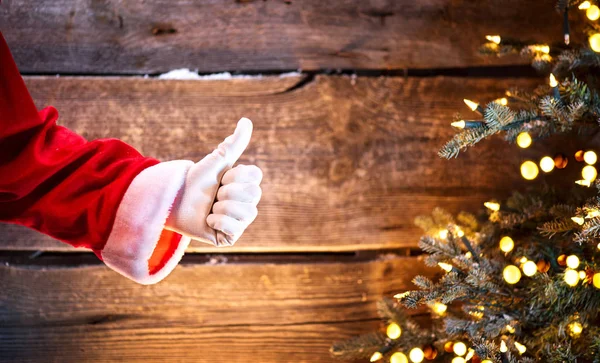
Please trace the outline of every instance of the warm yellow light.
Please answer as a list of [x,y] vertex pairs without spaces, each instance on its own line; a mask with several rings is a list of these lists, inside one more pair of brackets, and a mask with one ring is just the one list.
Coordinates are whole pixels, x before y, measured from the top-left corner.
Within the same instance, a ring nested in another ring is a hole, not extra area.
[[501,42],[501,37],[498,35],[486,35],[486,38],[487,40],[496,44],[500,44]]
[[523,264],[527,262],[529,260],[524,256],[518,261],[522,264]]
[[593,151],[586,151],[583,156],[584,160],[587,164],[592,165],[596,163],[597,161],[597,154]]
[[391,339],[394,340],[400,337],[402,331],[399,325],[395,323],[392,323],[388,325],[386,332],[387,336]]
[[500,352],[505,353],[508,351],[508,348],[504,340],[502,340],[500,346]]
[[599,19],[600,17],[600,9],[599,7],[595,5],[591,5],[586,11],[586,15],[590,21],[591,20],[594,21]]
[[382,358],[382,354],[380,352],[377,352],[373,353],[373,354],[370,359],[370,362],[374,362],[380,360]]
[[600,250],[600,243],[598,243],[597,248],[598,249]]
[[532,276],[536,274],[537,270],[537,265],[535,262],[531,261],[527,261],[527,262],[523,264],[522,268],[523,272],[526,276]]
[[571,255],[566,258],[566,263],[568,267],[572,269],[576,269],[579,266],[580,262],[579,258],[575,255]]
[[592,280],[594,287],[600,289],[600,273],[595,273]]
[[558,86],[558,82],[553,74],[551,73],[549,77],[549,83],[550,87],[554,87],[553,88]]
[[440,262],[439,261],[438,266],[441,268],[447,272],[448,272],[452,271],[453,267],[452,265],[446,263]]
[[510,325],[506,325],[506,330],[510,333],[512,334],[515,333],[515,328]]
[[544,156],[540,161],[540,167],[542,170],[543,171],[547,173],[552,171],[554,169],[555,165],[554,160],[553,158],[549,156]]
[[500,104],[504,106],[506,106],[508,103],[508,99],[503,97],[503,98],[496,99],[495,102]]
[[491,202],[485,202],[484,205],[487,208],[493,211],[499,211],[500,207],[500,204],[496,202]]
[[486,359],[482,361],[480,362],[482,363],[494,363],[490,360]]
[[523,345],[515,341],[514,344],[517,349],[521,355],[525,353],[526,351],[526,347]]
[[419,363],[423,361],[424,357],[424,354],[423,350],[417,347],[418,348],[413,348],[409,353],[409,357],[411,361],[415,363]]
[[586,272],[584,270],[580,270],[578,273],[579,274],[579,278],[582,280],[586,280],[585,279],[587,276]]
[[566,269],[564,275],[564,281],[570,286],[575,286],[578,284],[579,280],[579,275],[577,271],[570,269]]
[[408,359],[405,354],[404,354],[401,352],[395,352],[390,358],[390,363],[408,363]]
[[432,307],[432,309],[435,313],[439,315],[443,315],[447,310],[447,305],[444,304],[439,302],[435,302]]
[[582,175],[583,179],[587,180],[591,182],[595,180],[597,176],[597,171],[595,167],[591,165],[586,165],[582,170]]
[[471,251],[470,253],[469,251],[465,253],[465,258],[470,259],[472,256]]
[[474,357],[475,351],[471,348],[469,348],[466,357],[465,355],[465,360],[467,361]]
[[577,180],[575,183],[580,185],[589,187],[591,186],[591,182],[588,180]]
[[446,239],[448,235],[448,230],[440,230],[438,234],[438,236],[442,239]]
[[590,210],[586,216],[587,220],[588,219],[594,218],[600,216],[600,210],[594,209],[592,210]]
[[538,176],[539,172],[537,165],[532,161],[526,161],[521,164],[520,170],[523,178],[527,180],[533,180]]
[[585,219],[583,217],[575,216],[576,217],[571,217],[571,220],[577,224],[579,225],[583,225],[585,223]]
[[533,48],[533,50],[541,52],[547,54],[549,54],[550,50],[550,47],[547,45],[534,45]]
[[466,363],[466,360],[464,358],[460,357],[454,357],[451,363]]
[[521,273],[518,267],[513,265],[509,265],[504,268],[503,272],[503,276],[506,282],[510,284],[515,284],[519,282],[521,277]]
[[528,132],[523,132],[519,133],[516,139],[517,145],[522,148],[526,148],[530,146],[532,143],[532,139]]
[[406,292],[396,294],[395,296],[394,294],[394,298],[399,299],[403,298],[409,295],[410,293],[410,291],[406,291]]
[[578,335],[582,333],[583,329],[583,327],[581,323],[579,322],[572,322],[574,323],[570,323],[568,327],[569,327],[570,332],[574,335]]
[[466,99],[463,99],[464,103],[473,111],[475,111],[478,107],[479,105],[476,103],[470,100]]
[[596,52],[600,52],[600,33],[596,33],[591,36],[590,36],[588,40],[590,45],[591,49]]
[[466,125],[466,122],[464,120],[460,120],[458,121],[452,122],[451,125],[453,127],[461,129],[464,129]]
[[589,9],[591,5],[590,1],[585,1],[581,3],[578,7],[578,9],[583,10]]
[[500,250],[506,253],[510,252],[514,247],[514,242],[511,237],[507,236],[504,236],[500,241]]
[[465,344],[461,342],[456,342],[453,346],[453,351],[456,355],[461,356],[465,355],[467,351],[467,348]]
[[456,226],[455,231],[458,237],[463,237],[464,235],[464,231],[462,231],[462,229],[458,227],[457,228]]

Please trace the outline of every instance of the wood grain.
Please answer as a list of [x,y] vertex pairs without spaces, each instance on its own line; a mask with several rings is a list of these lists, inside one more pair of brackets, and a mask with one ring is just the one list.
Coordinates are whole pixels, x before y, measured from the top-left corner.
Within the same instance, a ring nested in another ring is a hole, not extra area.
[[[550,43],[561,43],[561,18],[551,1],[492,0],[478,1],[429,0],[425,1],[342,0],[334,1],[311,0],[241,1],[206,0],[202,1],[172,0],[146,1],[142,0],[4,0],[0,9],[0,25],[22,72],[33,73],[100,74],[136,74],[159,73],[178,68],[197,69],[201,72],[240,71],[312,70],[329,69],[425,69],[507,64],[526,64],[527,60],[514,57],[500,58],[483,58],[476,50],[488,34],[500,34],[504,37]],[[573,21],[573,42],[579,41],[578,22]],[[572,17],[582,16],[577,12],[573,12]]]
[[371,261],[339,263],[334,262],[285,264],[229,264],[185,265],[179,267],[164,281],[157,285],[143,286],[131,282],[103,266],[48,268],[0,265],[0,362],[111,362],[115,361],[140,362],[330,362],[328,348],[333,341],[376,329],[379,325],[374,302],[385,296],[414,287],[410,281],[414,274],[421,273],[431,276],[440,269],[426,269],[419,258],[405,258],[388,255]]

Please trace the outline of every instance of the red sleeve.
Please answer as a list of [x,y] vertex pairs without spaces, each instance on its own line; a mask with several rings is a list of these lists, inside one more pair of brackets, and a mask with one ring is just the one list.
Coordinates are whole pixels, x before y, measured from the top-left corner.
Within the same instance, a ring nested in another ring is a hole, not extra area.
[[[116,139],[87,140],[64,127],[55,125],[59,114],[52,106],[38,112],[11,56],[5,40],[0,33],[0,221],[27,226],[77,247],[89,247],[113,269],[139,282],[152,284],[157,278],[150,278],[169,263],[176,250],[181,250],[181,235],[164,230],[164,221],[177,194],[190,162],[161,163],[157,160],[143,156],[130,146]],[[156,176],[168,169],[168,163],[178,179]],[[162,195],[152,196],[148,189]]]

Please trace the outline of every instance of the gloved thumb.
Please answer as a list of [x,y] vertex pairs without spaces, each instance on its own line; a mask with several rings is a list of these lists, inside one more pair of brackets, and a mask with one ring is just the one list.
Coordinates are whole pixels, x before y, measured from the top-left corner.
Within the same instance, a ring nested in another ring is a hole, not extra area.
[[233,134],[229,136],[210,154],[202,160],[199,163],[206,167],[216,170],[217,172],[231,168],[240,157],[247,147],[251,138],[253,127],[252,122],[247,118],[241,118],[238,122],[237,126]]

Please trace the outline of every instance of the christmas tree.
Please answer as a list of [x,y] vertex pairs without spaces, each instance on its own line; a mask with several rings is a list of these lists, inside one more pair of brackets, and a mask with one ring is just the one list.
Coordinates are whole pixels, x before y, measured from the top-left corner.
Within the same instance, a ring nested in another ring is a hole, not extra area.
[[[379,303],[378,312],[386,324],[386,329],[336,343],[330,349],[334,357],[345,360],[364,359],[397,363],[432,361],[459,363],[470,362],[600,362],[600,183],[596,182],[596,152],[580,150],[574,157],[585,164],[581,178],[566,195],[547,187],[524,193],[515,193],[505,202],[490,201],[481,215],[462,213],[455,217],[440,209],[433,211],[431,216],[418,218],[416,222],[425,232],[418,245],[426,253],[425,264],[443,269],[443,275],[435,281],[423,276],[416,276],[413,281],[418,290],[397,293],[393,299],[385,299]],[[460,131],[438,151],[441,157],[452,158],[471,146],[495,134],[503,134],[507,141],[527,148],[533,140],[574,130],[580,132],[597,131],[600,123],[600,26],[594,22],[600,18],[600,7],[589,1],[559,1],[556,8],[563,16],[564,39],[557,45],[536,44],[490,35],[480,51],[495,56],[517,53],[531,58],[534,67],[548,76],[548,81],[530,94],[510,89],[505,96],[484,106],[465,99],[471,110],[480,114],[481,119],[465,120],[458,116],[452,125]],[[561,167],[565,160],[546,157],[538,163],[527,161],[520,166],[524,179],[534,179],[541,169],[545,172]],[[589,20],[585,25],[587,43],[571,44],[569,12],[584,12]],[[410,319],[406,311],[421,306],[427,306],[431,312],[431,322],[424,327]]]

